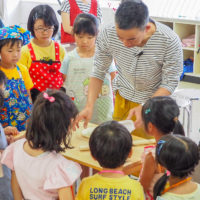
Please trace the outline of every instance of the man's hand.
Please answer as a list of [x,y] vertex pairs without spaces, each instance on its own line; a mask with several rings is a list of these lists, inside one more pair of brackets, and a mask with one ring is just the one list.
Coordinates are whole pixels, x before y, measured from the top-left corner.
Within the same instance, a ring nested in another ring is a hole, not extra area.
[[93,107],[89,106],[86,106],[78,115],[75,120],[75,121],[73,125],[73,130],[75,130],[77,126],[79,129],[79,121],[83,120],[84,122],[84,128],[87,128],[88,123],[92,117],[93,111]]
[[130,119],[134,116],[136,117],[136,121],[134,122],[136,130],[137,128],[141,128],[143,124],[141,113],[142,115],[141,110],[142,112],[142,105],[140,105],[134,108],[130,109],[129,114],[127,118],[127,119],[132,120]]

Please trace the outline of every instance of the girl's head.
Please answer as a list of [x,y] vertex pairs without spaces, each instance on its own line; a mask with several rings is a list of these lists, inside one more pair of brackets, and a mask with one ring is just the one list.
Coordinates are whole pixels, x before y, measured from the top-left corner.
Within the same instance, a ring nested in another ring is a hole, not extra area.
[[160,133],[166,135],[164,134],[168,134],[172,132],[176,134],[184,135],[184,131],[183,128],[178,119],[178,117],[180,113],[179,108],[175,101],[170,97],[166,96],[157,96],[159,97],[154,97],[149,99],[143,106],[142,111],[142,116],[144,123],[145,128],[147,132],[151,134],[150,132],[150,128],[148,128],[152,125],[157,128]]
[[97,34],[98,34],[98,27],[99,25],[98,20],[94,15],[90,14],[82,13],[77,16],[74,22],[73,29],[73,33],[75,37],[75,41],[76,41],[78,47],[84,48],[88,49],[86,48],[94,47]]
[[30,37],[30,33],[24,29],[16,25],[14,26],[0,28],[0,49],[1,63],[4,67],[4,65],[9,66],[16,65],[16,64],[20,58],[21,54],[21,46],[26,44],[29,43]]
[[131,135],[127,129],[122,125],[115,121],[111,121],[103,123],[96,128],[95,129],[92,134],[89,141],[90,150],[93,157],[98,161],[101,166],[105,168],[109,168],[113,169],[122,166],[125,162],[127,158],[131,155],[132,143],[132,139]]
[[39,148],[45,151],[54,151],[59,152],[63,151],[67,148],[69,148],[70,138],[70,131],[72,123],[76,116],[78,112],[74,104],[70,98],[64,92],[56,90],[49,90],[49,91],[41,93],[37,98],[35,102],[31,117],[28,121],[26,136],[30,146],[34,149],[38,149]]
[[30,32],[31,32],[32,36],[33,36],[39,40],[46,40],[56,35],[58,31],[59,25],[56,15],[53,9],[48,5],[38,5],[32,9],[29,15],[27,27]]
[[[182,178],[186,177],[192,173],[195,167],[198,163],[200,158],[199,148],[198,148],[197,144],[190,139],[186,137],[178,135],[168,135],[161,137],[161,138],[158,142],[156,148],[156,159],[160,165],[164,167],[170,172],[170,176],[175,177]],[[162,191],[163,190],[165,185],[168,178],[167,174],[165,174],[157,183],[154,188],[155,194],[156,195],[158,196]]]

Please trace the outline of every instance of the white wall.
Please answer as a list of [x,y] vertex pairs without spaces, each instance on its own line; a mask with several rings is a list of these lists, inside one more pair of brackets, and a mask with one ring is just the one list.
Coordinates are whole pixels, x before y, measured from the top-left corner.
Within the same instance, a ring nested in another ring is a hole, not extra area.
[[[7,25],[12,25],[16,24],[21,26],[25,28],[27,28],[27,22],[30,11],[36,6],[40,4],[42,4],[41,1],[38,0],[38,2],[29,0],[7,0],[8,2],[7,6],[8,10],[8,16],[5,23]],[[107,3],[103,2],[103,0],[101,0],[102,6],[103,24],[106,25],[110,23],[114,22],[114,11],[110,8],[108,8]],[[48,5],[49,5],[55,10],[59,23],[61,23],[61,16],[56,11],[60,9],[60,5],[56,2],[53,2],[49,0],[44,3],[49,2]],[[8,5],[12,3],[12,7]]]

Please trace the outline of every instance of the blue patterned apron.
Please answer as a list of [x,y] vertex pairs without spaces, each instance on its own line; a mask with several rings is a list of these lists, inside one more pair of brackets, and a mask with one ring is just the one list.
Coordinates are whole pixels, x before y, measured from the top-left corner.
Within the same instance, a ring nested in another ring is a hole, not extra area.
[[0,123],[1,123],[3,127],[9,126],[13,126],[17,128],[19,132],[25,130],[26,122],[30,115],[31,114],[32,104],[29,98],[29,95],[25,86],[22,75],[18,66],[17,65],[17,70],[21,78],[17,79],[8,79],[7,82],[5,91],[4,95],[5,95],[4,101],[4,105],[0,112]]

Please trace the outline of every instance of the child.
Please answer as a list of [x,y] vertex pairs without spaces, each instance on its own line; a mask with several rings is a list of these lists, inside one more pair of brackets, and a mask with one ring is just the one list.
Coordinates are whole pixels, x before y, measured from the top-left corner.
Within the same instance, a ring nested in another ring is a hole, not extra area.
[[[95,44],[96,38],[98,31],[98,22],[95,16],[88,14],[83,13],[83,14],[78,15],[74,23],[73,30],[75,38],[77,44],[77,48],[70,52],[64,60],[60,70],[63,75],[63,79],[66,80],[65,84],[67,93],[74,101],[79,111],[83,109],[86,103],[88,92],[89,78],[93,67],[95,48]],[[108,72],[103,83],[102,89],[98,99],[96,103],[93,115],[91,122],[98,124],[112,119],[113,103],[113,97],[111,85],[110,75]],[[111,75],[115,73],[115,67],[111,65],[110,70]]]
[[[145,129],[148,134],[155,137],[156,142],[164,135],[172,133],[177,134],[184,135],[184,130],[178,119],[180,113],[179,108],[175,101],[171,97],[163,96],[161,97],[154,97],[150,99],[143,105],[142,112],[142,116],[144,123]],[[158,179],[163,174],[164,170],[159,166],[155,160],[153,150],[155,150],[154,145],[153,147],[145,148],[146,152],[144,152],[143,156],[142,169],[140,175],[140,181],[143,186],[145,192],[148,199],[153,199],[153,187],[155,183]]]
[[20,64],[17,65],[18,60],[20,59],[21,51],[21,46],[29,42],[30,37],[30,33],[18,26],[13,26],[9,27],[5,27],[0,29],[0,54],[1,58],[0,63],[0,68],[5,74],[7,78],[6,88],[4,93],[5,99],[3,108],[0,111],[0,122],[4,127],[8,126],[12,126],[16,127],[20,131],[25,130],[26,120],[29,118],[32,107],[32,104],[30,98],[30,90],[33,86],[33,84],[26,67]]
[[75,41],[74,37],[72,35],[72,29],[74,22],[75,18],[81,13],[89,13],[94,15],[98,17],[100,23],[102,16],[100,7],[98,4],[97,0],[65,0],[62,2],[61,9],[61,15],[62,19],[61,30],[61,43],[74,43]]
[[200,155],[198,146],[191,139],[181,136],[166,135],[162,137],[158,142],[156,148],[156,158],[157,162],[168,170],[158,181],[155,185],[154,190],[154,200],[181,200],[185,199],[198,200],[200,199],[200,185],[196,183],[191,181],[191,177],[189,177],[194,170],[195,166],[198,164]]
[[59,24],[57,20],[56,15],[54,11],[50,6],[46,5],[39,5],[32,9],[30,13],[27,26],[33,37],[33,38],[29,44],[22,48],[22,53],[21,57],[20,62],[21,63],[28,67],[30,75],[33,81],[34,85],[33,89],[31,91],[32,98],[33,102],[34,102],[39,92],[44,91],[48,88],[52,89],[60,89],[63,84],[63,80],[60,72],[59,71],[60,67],[65,55],[65,50],[58,43],[53,41],[52,39],[56,34],[58,32]]
[[26,139],[21,139],[7,147],[2,156],[2,163],[8,166],[12,171],[12,190],[15,199],[58,199],[63,199],[72,200],[73,198],[71,188],[76,179],[80,176],[81,170],[80,166],[77,164],[64,158],[59,152],[63,152],[70,147],[70,138],[72,123],[76,116],[78,111],[72,101],[64,92],[56,90],[50,90],[47,92],[40,93],[35,102],[33,110],[26,131]]
[[98,173],[90,177],[83,179],[80,185],[76,199],[78,200],[99,199],[109,200],[112,199],[128,199],[133,200],[135,199],[140,200],[144,200],[144,195],[143,190],[139,182],[132,179],[128,176],[123,173],[122,169],[126,159],[132,155],[132,138],[128,130],[122,125],[115,121],[110,121],[102,124],[97,127],[93,132],[90,138],[89,143],[91,153],[95,160],[97,160],[100,165],[103,169]]
[[[10,185],[11,179],[11,174],[10,170],[7,166],[3,165],[0,164],[0,171],[2,171],[3,172],[2,177],[0,175],[0,199],[5,200],[12,200],[13,198],[12,192],[11,189],[11,183]],[[3,91],[6,83],[6,77],[4,73],[0,70],[0,107],[4,106],[3,105],[4,99]],[[1,124],[0,125],[0,160],[1,158],[1,152],[6,148],[8,144],[6,138],[6,134],[5,136],[4,130]],[[12,135],[9,135],[9,140],[11,136]]]

